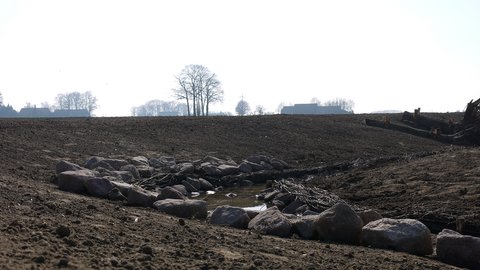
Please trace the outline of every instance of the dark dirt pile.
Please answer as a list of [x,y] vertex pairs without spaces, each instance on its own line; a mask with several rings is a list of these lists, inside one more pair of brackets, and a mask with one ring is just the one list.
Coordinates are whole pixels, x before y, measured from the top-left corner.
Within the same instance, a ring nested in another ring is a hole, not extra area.
[[[387,269],[449,269],[453,267],[428,258],[362,247],[262,236],[246,231],[210,226],[203,221],[187,220],[183,221],[152,210],[125,206],[121,203],[103,200],[59,191],[50,181],[56,162],[63,159],[82,164],[88,156],[116,157],[173,155],[180,161],[198,159],[208,154],[223,158],[231,157],[234,161],[253,154],[265,154],[283,159],[295,168],[305,168],[338,162],[392,155],[405,155],[425,151],[445,151],[446,146],[434,141],[366,126],[361,115],[346,116],[282,116],[187,118],[96,118],[90,119],[0,120],[0,205],[0,264],[2,269],[48,269],[67,266],[73,269],[181,269]],[[420,202],[422,211],[435,208],[442,202],[458,197],[457,186],[450,192],[435,188],[417,169],[423,166],[427,168],[431,178],[439,177],[445,166],[449,166],[451,173],[460,171],[473,177],[465,177],[463,181],[475,181],[477,174],[470,162],[455,162],[451,155],[462,156],[473,149],[453,148],[451,152],[420,159],[415,167],[399,165],[397,172],[407,184],[411,181],[429,198]],[[384,212],[404,209],[403,194],[384,189],[377,179],[385,179],[387,172],[380,169],[355,172],[364,178],[352,183],[352,176],[338,175],[338,181],[329,182],[331,190],[358,204],[372,205]],[[474,198],[477,191],[468,191],[461,196]],[[382,194],[386,207],[381,203],[378,194]],[[467,211],[460,208],[451,215]],[[448,165],[435,167],[432,163],[444,164]]]

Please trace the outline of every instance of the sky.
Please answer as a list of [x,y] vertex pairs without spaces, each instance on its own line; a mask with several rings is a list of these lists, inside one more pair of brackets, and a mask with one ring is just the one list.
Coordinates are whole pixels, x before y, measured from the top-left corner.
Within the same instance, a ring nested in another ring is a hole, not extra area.
[[135,0],[0,0],[0,91],[6,104],[11,104],[17,111],[28,102],[39,105],[44,102],[52,104],[59,93],[91,91],[98,99],[99,108],[93,113],[98,116],[129,116],[132,107],[141,105],[152,99],[174,100],[171,89],[177,86],[174,77],[188,64],[202,64],[218,75],[225,93],[223,103],[215,104],[211,110],[234,113],[236,104],[243,96],[252,108],[262,104],[268,112],[275,112],[280,104],[309,103],[313,97],[323,101],[339,98],[352,99],[355,103],[354,112],[359,113],[387,110],[412,110],[420,106],[423,111],[447,112],[463,110],[467,102],[480,96],[480,0],[342,0],[329,1],[315,0],[201,0]]

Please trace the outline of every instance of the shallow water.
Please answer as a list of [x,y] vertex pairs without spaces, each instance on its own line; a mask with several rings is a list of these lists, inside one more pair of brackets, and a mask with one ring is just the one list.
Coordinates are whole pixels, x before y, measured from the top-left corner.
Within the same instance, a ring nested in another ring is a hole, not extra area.
[[[214,210],[217,206],[226,205],[241,207],[259,207],[264,204],[262,200],[257,200],[255,196],[265,189],[265,185],[255,185],[247,187],[234,187],[226,188],[221,191],[215,191],[215,194],[202,194],[194,198],[197,199],[202,199],[207,201],[209,210]],[[234,193],[238,195],[232,198],[225,196],[229,193]]]

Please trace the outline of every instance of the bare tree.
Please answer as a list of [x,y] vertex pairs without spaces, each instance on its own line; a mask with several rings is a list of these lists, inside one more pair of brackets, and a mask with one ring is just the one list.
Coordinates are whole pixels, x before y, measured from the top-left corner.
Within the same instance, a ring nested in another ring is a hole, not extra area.
[[313,103],[314,103],[320,106],[322,105],[321,101],[316,97],[313,97],[310,102]]
[[88,111],[90,116],[94,110],[98,108],[97,102],[97,98],[89,91],[85,92],[86,93],[74,92],[66,93],[62,94],[58,94],[55,100],[55,107],[59,109],[66,110],[81,110],[83,109]]
[[265,107],[261,105],[257,105],[255,109],[255,114],[258,115],[264,115],[265,113]]
[[152,100],[140,106],[132,108],[132,115],[135,116],[181,116],[187,114],[187,106],[183,103],[179,103],[172,101]]
[[325,102],[325,106],[339,106],[342,110],[353,113],[353,109],[355,104],[352,100],[340,98],[336,98],[336,99]]
[[243,96],[242,98],[237,104],[235,111],[236,111],[238,115],[243,116],[249,113],[250,111],[250,107],[248,102],[243,99]]
[[187,65],[180,74],[175,77],[178,83],[178,87],[173,89],[174,95],[178,100],[185,100],[187,108],[188,115],[199,116],[204,116],[209,114],[210,104],[217,102],[223,101],[223,91],[221,88],[221,84],[215,73],[213,73],[207,68],[201,65]]

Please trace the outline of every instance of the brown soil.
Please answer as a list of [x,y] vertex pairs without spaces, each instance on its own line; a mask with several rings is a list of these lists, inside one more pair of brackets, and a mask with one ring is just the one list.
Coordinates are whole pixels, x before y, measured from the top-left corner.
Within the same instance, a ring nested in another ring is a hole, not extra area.
[[93,155],[114,157],[174,155],[179,160],[192,160],[208,154],[223,158],[230,157],[238,161],[251,154],[266,154],[285,160],[296,168],[309,167],[359,159],[364,160],[382,156],[407,155],[423,151],[441,151],[441,154],[421,158],[408,162],[402,161],[350,172],[333,177],[315,179],[316,183],[330,189],[354,203],[378,209],[384,214],[401,216],[422,215],[429,211],[472,217],[478,213],[478,178],[480,171],[474,166],[480,155],[479,150],[446,146],[434,141],[386,130],[369,127],[363,124],[364,115],[345,116],[283,116],[184,118],[117,118],[17,120],[0,120],[0,205],[0,269],[49,269],[64,266],[74,269],[102,269],[115,268],[138,269],[396,269],[450,269],[454,267],[427,258],[364,247],[262,236],[250,232],[208,225],[204,221],[186,220],[184,225],[176,218],[159,213],[154,210],[125,206],[120,203],[60,191],[50,182],[57,161],[63,159],[82,164],[86,158]]

